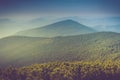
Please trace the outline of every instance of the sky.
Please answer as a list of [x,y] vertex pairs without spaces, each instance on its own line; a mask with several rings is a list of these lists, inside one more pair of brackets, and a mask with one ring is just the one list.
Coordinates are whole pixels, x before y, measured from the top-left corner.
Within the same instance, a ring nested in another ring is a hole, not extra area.
[[11,35],[21,30],[37,27],[52,23],[53,22],[66,19],[72,19],[84,24],[92,27],[101,26],[104,28],[106,27],[104,26],[120,25],[119,23],[120,19],[120,0],[0,0],[0,37],[3,37]]
[[114,15],[118,16],[120,13],[120,0],[0,0],[0,16],[6,17],[10,17],[10,16],[15,18],[16,17],[18,16],[23,18],[24,17],[28,17],[32,18],[36,16],[51,16],[49,15],[54,16],[52,15],[57,16],[62,16],[71,15],[88,16],[92,16],[94,15],[99,16],[97,15],[102,16],[107,16],[107,15],[109,16]]

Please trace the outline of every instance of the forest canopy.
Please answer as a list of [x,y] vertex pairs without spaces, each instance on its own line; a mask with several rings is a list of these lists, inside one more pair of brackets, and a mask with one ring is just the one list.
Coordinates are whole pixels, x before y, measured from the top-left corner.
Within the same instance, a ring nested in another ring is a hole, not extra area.
[[92,62],[85,61],[87,62],[83,61],[77,61],[79,62],[75,61],[77,62],[54,62],[38,64],[34,64],[29,66],[20,67],[18,68],[11,66],[7,68],[1,69],[0,70],[0,80],[119,80],[120,78],[120,61],[90,61]]

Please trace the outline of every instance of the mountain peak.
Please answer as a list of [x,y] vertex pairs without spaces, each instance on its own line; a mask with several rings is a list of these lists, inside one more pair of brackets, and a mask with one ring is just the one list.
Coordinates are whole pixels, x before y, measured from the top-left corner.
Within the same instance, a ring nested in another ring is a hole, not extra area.
[[52,24],[59,24],[57,23],[66,24],[81,24],[79,23],[78,22],[71,19],[67,19],[65,20],[59,21],[55,23]]
[[16,34],[25,36],[40,37],[49,37],[64,36],[76,35],[90,33],[97,32],[95,30],[91,28],[81,24],[79,22],[69,19],[65,20],[64,20],[53,23],[45,26],[32,29],[24,31],[19,32]]
[[77,22],[71,19],[67,19],[65,20],[59,21],[62,22]]

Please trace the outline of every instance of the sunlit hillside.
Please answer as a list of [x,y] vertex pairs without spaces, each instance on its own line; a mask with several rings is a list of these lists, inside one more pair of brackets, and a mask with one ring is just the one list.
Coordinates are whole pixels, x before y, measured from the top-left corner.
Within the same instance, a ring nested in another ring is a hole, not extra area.
[[4,69],[0,69],[0,80],[120,80],[120,61],[114,61],[116,62],[111,61],[107,61],[103,62],[99,61],[88,62],[80,61],[78,62],[59,62],[49,63],[39,64],[35,64],[28,66],[18,68],[10,66],[10,67]]

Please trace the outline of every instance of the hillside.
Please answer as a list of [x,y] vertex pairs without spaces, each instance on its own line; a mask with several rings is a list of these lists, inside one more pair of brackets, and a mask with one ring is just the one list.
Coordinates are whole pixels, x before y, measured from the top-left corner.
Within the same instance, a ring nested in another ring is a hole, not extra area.
[[31,37],[13,36],[0,39],[0,62],[1,66],[4,65],[6,65],[13,64],[17,66],[22,65],[28,65],[34,63],[40,63],[54,61],[71,61],[88,60],[92,60],[90,61],[99,60],[106,60],[110,59],[115,60],[119,60],[120,58],[120,35],[119,33],[105,32],[97,32],[99,33],[94,33],[81,35],[73,36],[61,37],[47,38]]
[[28,66],[26,66],[18,68],[10,66],[10,67],[4,69],[0,69],[0,79],[3,80],[119,80],[120,78],[120,61],[114,61],[116,62],[111,61],[107,61],[103,62],[97,61],[89,62],[82,61],[78,62],[59,62],[49,63],[39,64],[35,64]]
[[57,23],[52,23],[52,24],[41,27],[28,30],[22,31],[19,32],[14,35],[18,35],[27,36],[36,37],[50,37],[61,36],[76,35],[89,33],[96,32],[95,30],[91,28],[81,24],[75,21],[71,20],[62,20],[64,21],[55,22]]

